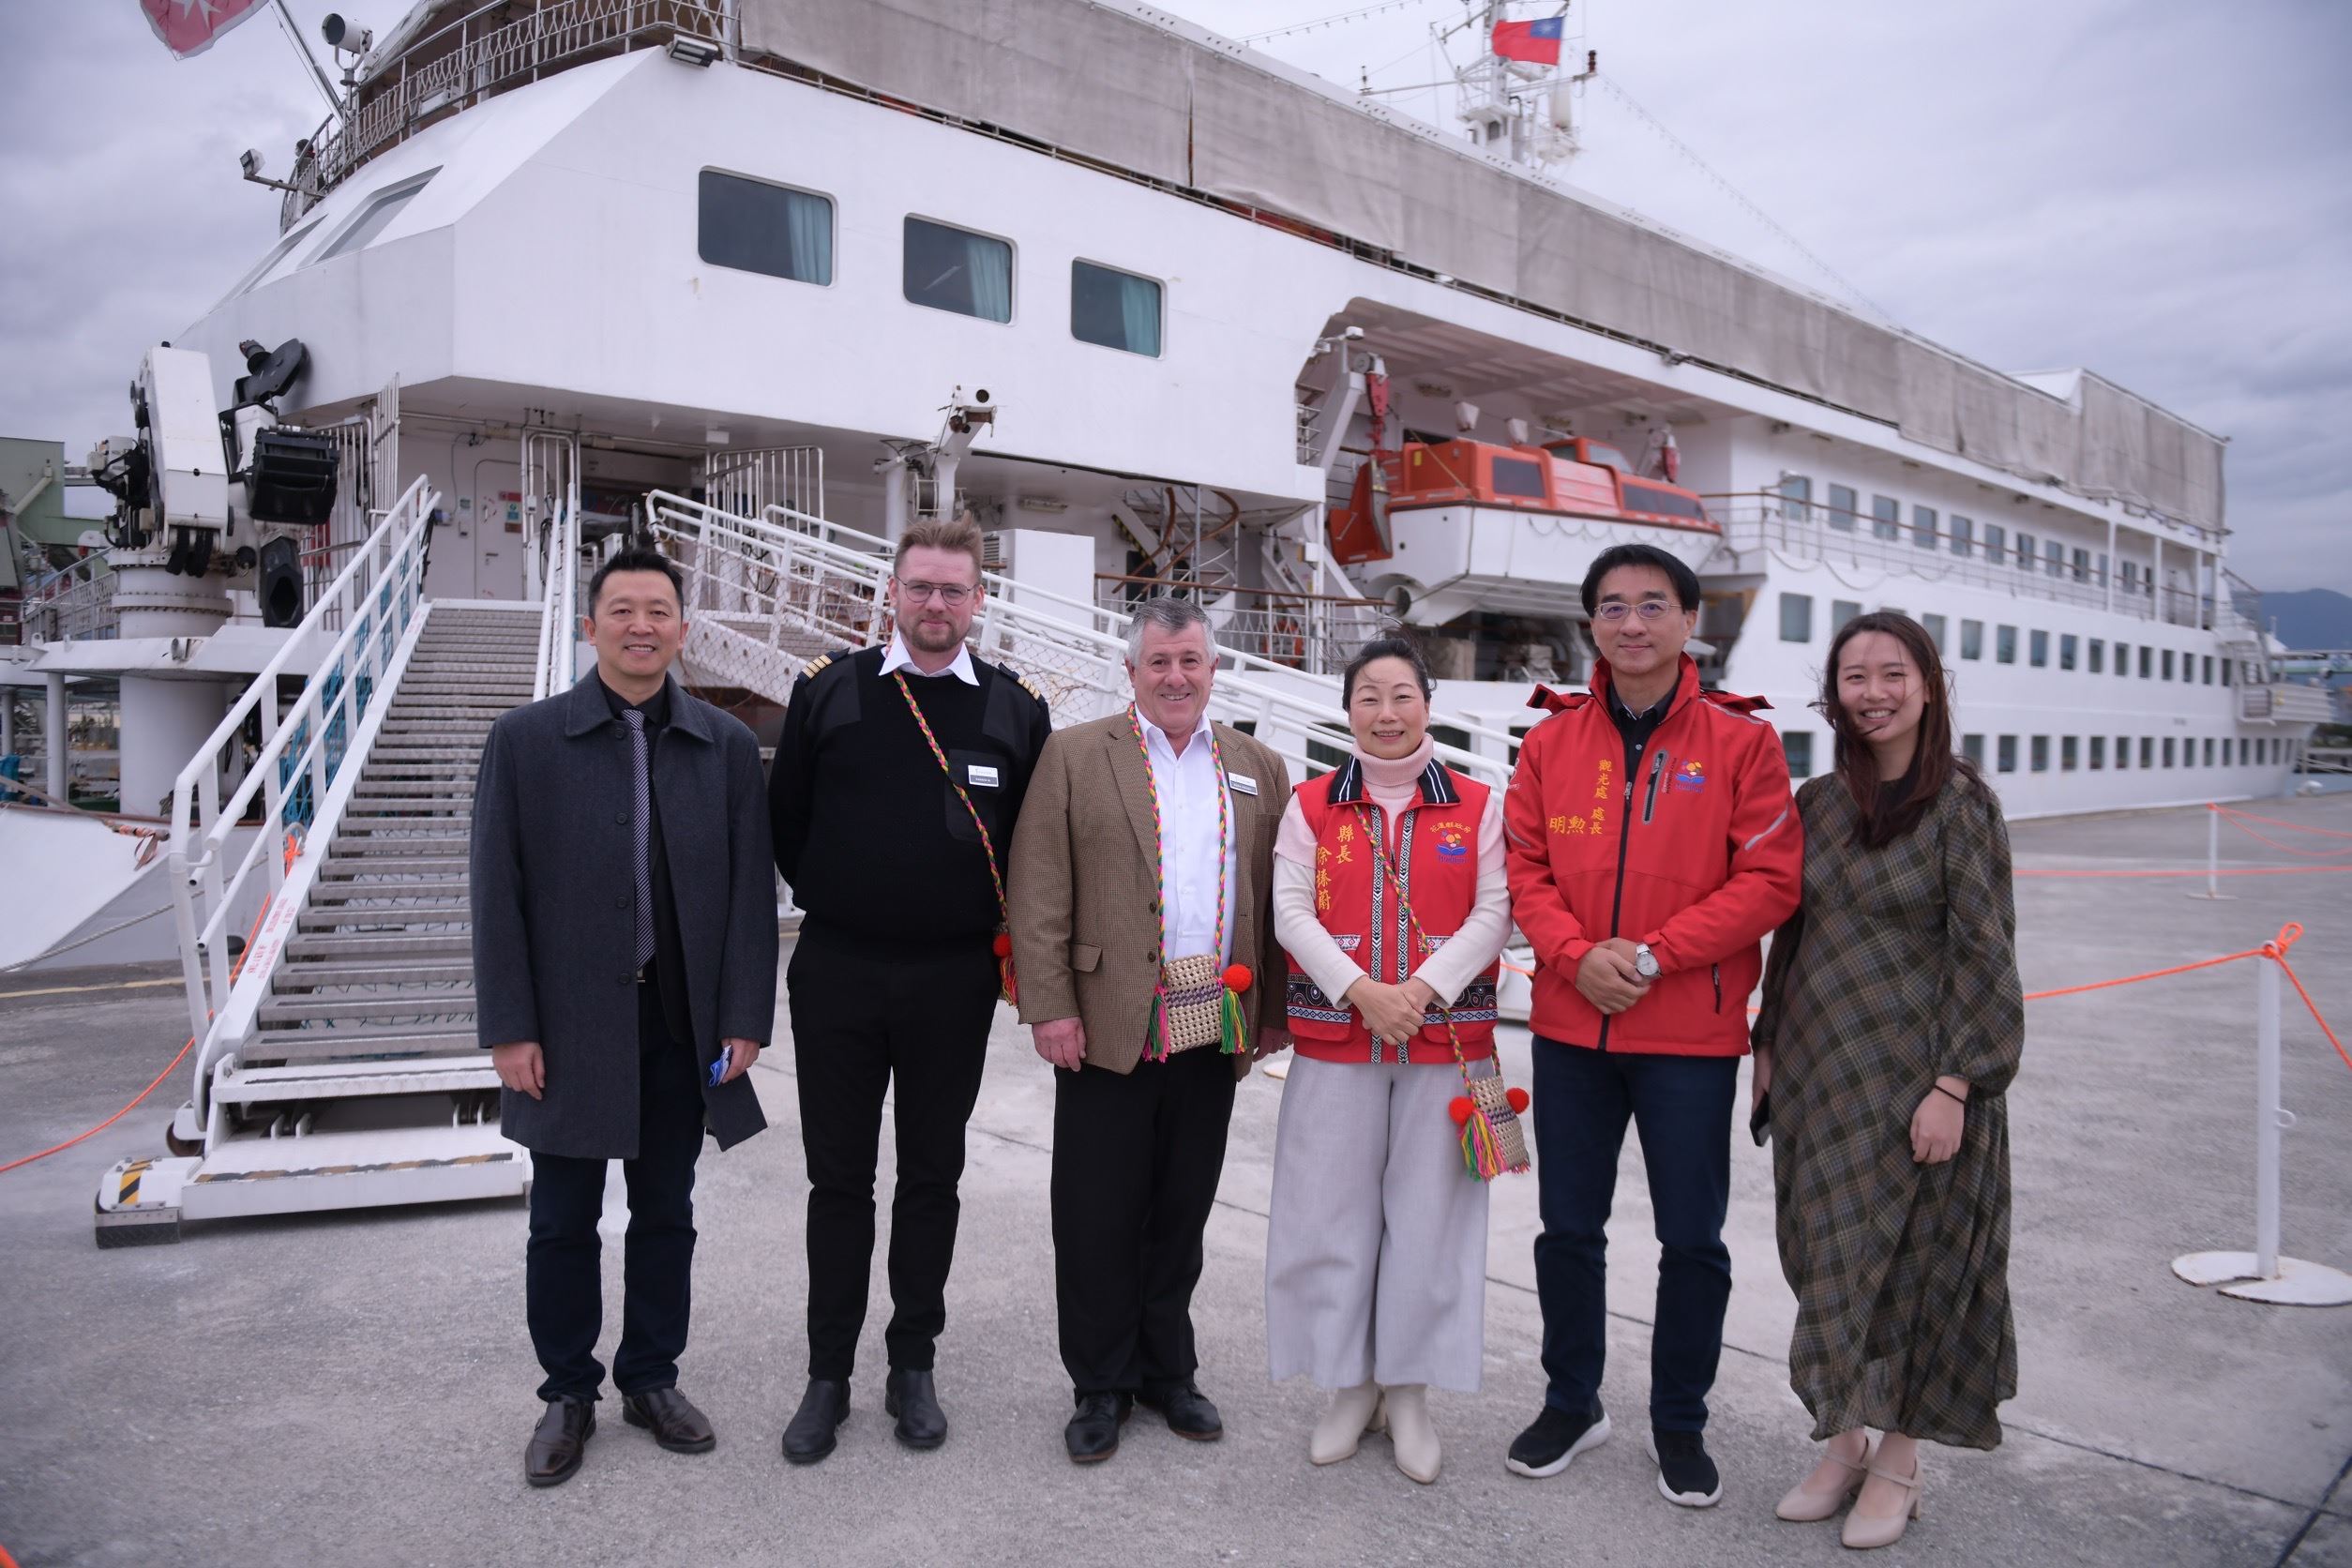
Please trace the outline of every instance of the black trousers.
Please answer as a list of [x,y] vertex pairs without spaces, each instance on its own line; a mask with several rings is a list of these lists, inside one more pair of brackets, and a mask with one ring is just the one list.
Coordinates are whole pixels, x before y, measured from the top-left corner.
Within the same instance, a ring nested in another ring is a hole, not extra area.
[[1060,1341],[1064,1366],[1078,1393],[1137,1392],[1188,1381],[1199,1366],[1189,1304],[1203,1267],[1203,1235],[1221,1173],[1236,1085],[1232,1058],[1205,1046],[1122,1075],[1089,1064],[1074,1074],[1057,1071],[1051,1186]]
[[809,1378],[849,1380],[866,1313],[876,1231],[875,1186],[884,1097],[891,1095],[897,1157],[887,1269],[894,1311],[884,1335],[891,1367],[929,1370],[945,1319],[945,1293],[959,1218],[958,1184],[966,1158],[965,1129],[979,1092],[999,986],[995,958],[986,937],[942,948],[874,945],[810,925],[805,926],[789,965],[788,985],[803,1141],[810,1188],[807,1224]]
[[[639,1156],[623,1162],[630,1217],[626,1235],[623,1331],[612,1366],[614,1385],[624,1395],[674,1386],[688,1334],[692,1261],[696,1239],[692,1201],[694,1174],[704,1134],[704,1109],[692,1048],[670,1033],[657,985],[639,986],[640,1115]],[[601,1325],[600,1218],[609,1161],[535,1153],[526,1267],[526,1314],[535,1349],[546,1375],[538,1396],[596,1398],[606,1370],[594,1354]]]

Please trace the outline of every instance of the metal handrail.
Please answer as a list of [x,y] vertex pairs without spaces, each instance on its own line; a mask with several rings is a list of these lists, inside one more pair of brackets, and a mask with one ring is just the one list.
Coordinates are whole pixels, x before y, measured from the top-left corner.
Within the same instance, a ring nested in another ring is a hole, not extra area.
[[[425,551],[430,516],[440,498],[420,475],[380,522],[178,775],[171,804],[168,866],[192,1034],[201,1041],[194,1098],[203,1107],[210,1070],[224,1043],[243,1038],[273,964],[248,959],[233,981],[226,927],[257,861],[267,866],[271,898],[279,898],[294,869],[323,858],[331,831],[329,787],[356,752],[362,717],[388,697],[387,679],[397,647],[422,609]],[[257,714],[262,744],[225,802],[219,797],[221,757]],[[292,706],[280,713],[278,682],[308,646],[340,626]],[[264,807],[260,831],[224,880],[224,849],[259,792]],[[294,853],[280,852],[280,833],[294,845]]]
[[567,689],[577,681],[578,519],[567,506],[559,505],[550,526],[548,542],[540,563],[543,574],[537,651],[535,663],[534,701]]
[[[793,515],[805,527],[788,527],[726,513],[690,499],[657,490],[647,497],[648,519],[657,535],[697,544],[694,583],[716,581],[711,555],[735,556],[759,572],[774,572],[778,590],[787,582],[846,579],[876,611],[862,626],[822,621],[792,606],[787,595],[748,580],[724,582],[725,590],[769,601],[772,611],[699,607],[716,614],[797,616],[813,628],[871,645],[885,636],[888,620],[882,588],[891,568],[885,541],[804,515]],[[1064,712],[1064,719],[1098,717],[1126,703],[1126,617],[984,572],[988,594],[973,633],[978,648],[1051,684],[1063,677],[1094,698],[1083,714]],[[1224,663],[1212,691],[1211,714],[1226,722],[1247,725],[1303,776],[1331,767],[1354,743],[1339,714],[1336,681],[1221,649]],[[1492,757],[1440,743],[1436,754],[1450,766],[1500,789],[1508,783],[1509,750]],[[868,550],[820,536],[820,530],[877,547]],[[1432,715],[1432,724],[1462,727],[1455,716]],[[1518,738],[1480,724],[1477,729],[1507,743]]]

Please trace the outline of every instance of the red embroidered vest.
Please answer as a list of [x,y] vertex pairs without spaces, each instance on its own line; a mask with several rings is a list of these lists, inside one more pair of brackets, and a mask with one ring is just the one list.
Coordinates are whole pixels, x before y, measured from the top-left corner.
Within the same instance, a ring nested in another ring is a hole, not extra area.
[[[1301,810],[1317,841],[1315,884],[1317,912],[1323,927],[1365,973],[1385,984],[1400,984],[1468,918],[1477,903],[1478,836],[1490,795],[1488,787],[1431,761],[1422,776],[1414,802],[1405,807],[1389,854],[1418,924],[1410,927],[1391,882],[1378,873],[1370,836],[1386,831],[1385,814],[1364,792],[1361,761],[1352,757],[1345,765],[1299,786]],[[1375,1044],[1361,1016],[1343,1001],[1329,997],[1291,960],[1286,1002],[1295,1049],[1302,1055],[1327,1061],[1443,1063],[1455,1060],[1443,1013],[1433,1003],[1404,1058],[1393,1043]],[[1491,964],[1457,997],[1452,1018],[1465,1058],[1492,1055],[1499,967]]]

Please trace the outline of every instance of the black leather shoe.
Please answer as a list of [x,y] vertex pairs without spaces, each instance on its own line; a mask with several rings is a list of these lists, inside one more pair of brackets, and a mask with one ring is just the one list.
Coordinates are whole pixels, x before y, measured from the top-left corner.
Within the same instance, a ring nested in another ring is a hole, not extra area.
[[837,1428],[850,1414],[850,1383],[814,1378],[808,1383],[801,1404],[783,1433],[782,1451],[787,1460],[797,1465],[813,1464],[832,1453],[837,1445]]
[[1179,1436],[1196,1441],[1218,1440],[1224,1431],[1217,1408],[1190,1381],[1144,1391],[1138,1402],[1164,1414],[1169,1428]]
[[706,1416],[673,1386],[623,1396],[623,1415],[627,1425],[650,1430],[659,1446],[673,1453],[698,1454],[710,1451],[716,1446],[716,1434]]
[[1134,1398],[1125,1393],[1095,1393],[1077,1395],[1077,1410],[1065,1428],[1065,1445],[1072,1462],[1079,1464],[1097,1463],[1110,1458],[1118,1450],[1120,1428],[1132,1413]]
[[566,1481],[581,1467],[585,1443],[595,1431],[594,1400],[565,1397],[548,1401],[541,1418],[526,1446],[524,1471],[526,1482],[534,1487],[554,1486]]
[[886,1413],[897,1419],[894,1434],[901,1444],[916,1450],[935,1449],[943,1442],[947,1429],[945,1417],[936,1398],[930,1369],[892,1369],[886,1382],[883,1407]]

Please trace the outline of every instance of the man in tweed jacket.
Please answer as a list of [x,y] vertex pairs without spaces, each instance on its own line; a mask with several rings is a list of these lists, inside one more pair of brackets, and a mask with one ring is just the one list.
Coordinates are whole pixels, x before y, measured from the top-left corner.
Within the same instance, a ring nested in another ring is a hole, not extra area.
[[[1061,1349],[1078,1403],[1064,1440],[1074,1462],[1097,1462],[1116,1452],[1119,1427],[1138,1400],[1162,1412],[1178,1435],[1203,1441],[1222,1435],[1219,1414],[1193,1381],[1198,1364],[1188,1305],[1203,1264],[1202,1236],[1220,1176],[1236,1083],[1254,1059],[1287,1043],[1280,951],[1271,913],[1273,842],[1290,788],[1281,760],[1249,736],[1205,718],[1217,657],[1206,616],[1192,601],[1159,597],[1138,608],[1128,640],[1134,706],[1118,716],[1056,731],[1041,754],[1013,846],[1008,899],[1021,1015],[1056,1076],[1052,1200]],[[1163,962],[1214,952],[1218,969],[1236,964],[1253,972],[1239,999],[1249,1047],[1228,1055],[1214,1042],[1146,1059]]]

